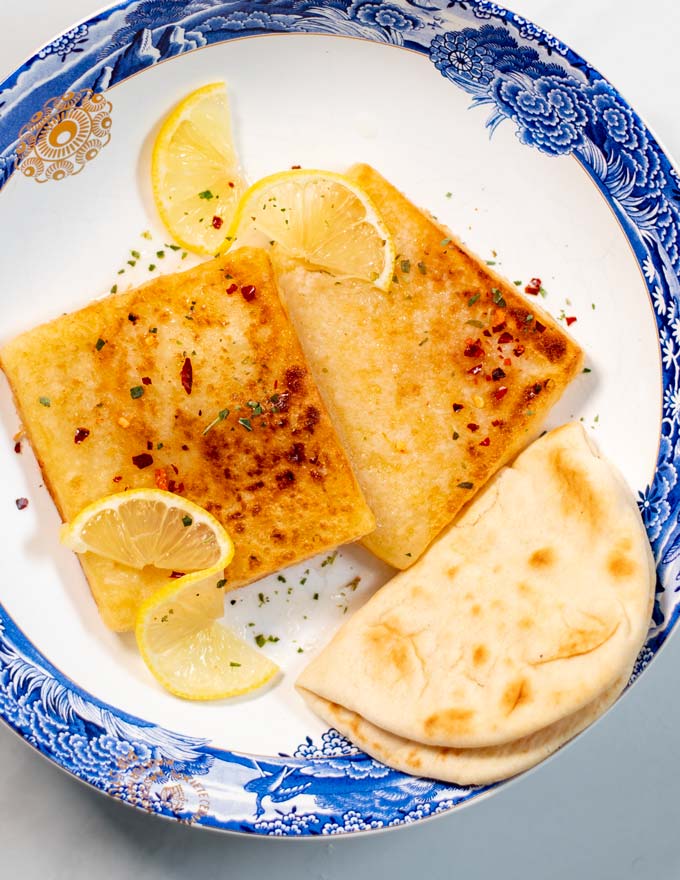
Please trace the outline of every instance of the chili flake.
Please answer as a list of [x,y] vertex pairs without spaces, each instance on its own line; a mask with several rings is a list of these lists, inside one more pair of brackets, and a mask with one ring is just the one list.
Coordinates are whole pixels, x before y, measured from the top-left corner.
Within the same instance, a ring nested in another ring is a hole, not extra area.
[[480,339],[468,343],[464,351],[464,355],[467,357],[478,358],[484,356],[484,350],[480,343]]
[[540,278],[536,277],[537,278],[532,278],[525,288],[525,293],[531,295],[538,295],[540,291],[542,286],[542,282]]
[[478,444],[483,447],[487,447],[490,446],[490,439],[491,438],[487,437]]
[[117,483],[121,482],[122,478],[122,475],[117,475],[112,478],[112,482]]
[[230,295],[234,293],[238,290],[238,286],[234,283],[233,283],[227,288],[226,293]]
[[14,445],[14,451],[16,454],[20,454],[22,449],[20,440],[17,440]]
[[505,386],[500,386],[494,393],[494,398],[497,400],[501,400],[507,393],[509,389]]
[[479,425],[475,423],[468,423],[467,426],[468,430],[469,430],[474,433],[475,432],[479,429]]
[[565,318],[567,326],[571,326],[573,323],[577,321],[577,319],[575,316],[571,316]]
[[542,333],[546,330],[546,327],[541,322],[537,321],[534,322],[534,327],[537,332]]
[[152,381],[150,377],[142,377],[142,381],[143,385],[147,386],[152,384]]
[[464,406],[458,403],[454,403],[453,406],[453,411],[456,412],[460,412],[464,407]]
[[501,334],[498,340],[499,345],[507,344],[513,341],[513,335],[507,331],[506,331]]
[[187,395],[190,395],[192,391],[193,379],[193,372],[191,359],[186,356],[181,371],[181,384]]
[[525,351],[525,347],[523,345],[519,344],[513,349],[513,353],[514,353],[516,357],[520,357],[524,352]]
[[223,219],[217,215],[214,215],[212,219],[212,227],[218,230],[222,227],[223,223]]
[[501,379],[506,377],[506,373],[500,367],[493,370],[491,377],[495,382]]
[[28,498],[23,497],[15,499],[15,503],[18,510],[23,510],[27,508],[29,504]]
[[246,302],[250,302],[254,300],[256,296],[256,287],[253,285],[245,285],[241,287],[241,293]]
[[132,461],[135,466],[140,469],[143,469],[152,465],[153,463],[153,457],[147,452],[145,452],[132,457]]
[[478,375],[482,370],[482,364],[477,364],[477,365],[468,370],[467,373],[471,375]]
[[78,427],[76,431],[74,437],[74,441],[77,445],[81,443],[91,434],[88,428]]
[[168,490],[168,481],[167,472],[165,468],[159,468],[154,471],[155,484],[158,489],[163,490]]

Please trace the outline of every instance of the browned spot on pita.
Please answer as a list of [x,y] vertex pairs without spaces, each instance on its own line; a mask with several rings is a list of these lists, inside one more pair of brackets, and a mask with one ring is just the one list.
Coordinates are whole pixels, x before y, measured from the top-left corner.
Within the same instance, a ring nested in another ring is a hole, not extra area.
[[472,656],[473,665],[478,666],[482,665],[488,660],[489,654],[488,650],[485,645],[482,644],[475,646]]
[[586,518],[591,526],[599,530],[605,522],[600,502],[596,491],[590,483],[587,474],[568,460],[568,456],[564,449],[557,449],[552,453],[550,463],[554,477],[557,483],[563,511],[567,515]]
[[456,575],[458,570],[458,566],[452,566],[447,570],[446,574],[448,578],[453,579]]
[[518,622],[518,628],[526,630],[531,629],[534,625],[534,620],[528,617],[522,617]]
[[482,607],[478,604],[474,604],[471,608],[471,615],[476,617],[481,615],[482,611]]
[[415,750],[413,750],[406,756],[406,763],[411,767],[415,769],[419,769],[422,765],[422,761]]
[[531,694],[528,680],[522,678],[515,681],[508,685],[501,699],[501,706],[507,715],[511,714],[518,707],[531,701]]
[[452,707],[432,714],[425,719],[423,727],[426,735],[430,737],[444,735],[453,735],[465,733],[469,731],[471,727],[471,719],[474,714],[473,710]]
[[517,589],[520,594],[526,597],[532,597],[535,593],[534,589],[524,582],[520,582],[517,586]]
[[546,547],[535,550],[529,558],[529,565],[536,568],[548,567],[554,563],[555,559],[555,551],[550,547]]
[[622,553],[615,550],[610,553],[607,562],[607,569],[614,578],[626,578],[632,576],[636,570],[636,565],[629,557]]
[[400,676],[405,675],[412,665],[409,643],[404,634],[394,625],[383,621],[371,627],[366,636],[368,642],[377,658],[377,662],[390,665],[396,669]]

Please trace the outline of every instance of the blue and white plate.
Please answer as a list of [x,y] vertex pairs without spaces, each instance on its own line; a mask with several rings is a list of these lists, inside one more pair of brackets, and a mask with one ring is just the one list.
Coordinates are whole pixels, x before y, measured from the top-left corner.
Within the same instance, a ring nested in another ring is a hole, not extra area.
[[[0,85],[0,255],[3,319],[0,342],[46,319],[189,262],[164,246],[168,237],[153,212],[149,192],[148,154],[160,121],[174,103],[196,86],[224,78],[230,87],[237,144],[250,180],[293,165],[342,169],[356,161],[369,161],[513,281],[540,277],[548,295],[544,302],[586,349],[588,371],[573,384],[551,419],[551,425],[580,417],[635,490],[658,562],[659,579],[652,628],[633,675],[638,676],[669,636],[680,610],[680,489],[677,474],[680,397],[680,177],[650,131],[612,86],[567,46],[516,14],[483,0],[123,0],[46,45]],[[77,561],[57,540],[59,519],[29,448],[15,455],[13,437],[20,427],[5,380],[0,387],[3,567],[0,589],[0,717],[33,747],[83,781],[138,808],[199,826],[266,835],[297,836],[341,834],[411,823],[473,801],[490,789],[459,787],[397,773],[359,752],[334,731],[326,731],[297,698],[291,682],[314,650],[390,573],[357,547],[309,563],[233,594],[228,620],[248,639],[260,632],[279,636],[266,649],[287,674],[267,692],[225,703],[189,704],[163,693],[149,676],[130,638],[109,633],[100,621]],[[587,761],[588,736],[575,744]]]

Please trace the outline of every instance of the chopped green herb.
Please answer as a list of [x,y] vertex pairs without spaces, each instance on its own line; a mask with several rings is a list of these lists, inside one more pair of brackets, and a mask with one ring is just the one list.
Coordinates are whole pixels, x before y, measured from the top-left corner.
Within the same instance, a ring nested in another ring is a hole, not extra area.
[[412,553],[411,552],[407,552],[406,554],[405,552],[405,556],[408,557],[412,557]]
[[400,266],[402,273],[408,274],[410,271],[410,261],[408,260],[402,260],[400,264]]
[[356,576],[347,584],[347,588],[351,589],[352,591],[356,590],[361,580],[361,576]]
[[539,294],[544,298],[548,297],[548,293],[545,288],[541,286],[539,289]]
[[525,317],[525,323],[529,323],[533,321],[535,319],[534,318],[533,314],[527,314]]
[[495,266],[496,264],[496,262],[492,260],[487,260],[486,263],[486,265],[491,266]]
[[165,247],[166,247],[174,251],[177,251],[181,249],[179,245],[173,244],[167,244],[166,242]]
[[184,527],[188,527],[192,525],[193,520],[192,517],[187,514],[185,514],[182,518],[182,522]]
[[336,550],[325,558],[321,563],[321,567],[324,567],[328,565],[332,565],[335,561],[338,555],[338,550]]
[[258,634],[254,636],[254,639],[258,647],[263,647],[266,641],[265,637],[262,634]]
[[152,263],[148,265],[148,271],[152,272],[156,269],[156,265]]
[[156,254],[157,258],[162,259],[165,257],[165,252],[162,250],[160,250],[156,252]]
[[594,310],[596,309],[596,305],[595,303],[591,303],[591,307],[593,311]]
[[313,594],[313,600],[318,600],[319,598],[319,593],[317,592]]
[[420,273],[424,275],[427,274],[427,268],[424,262],[419,262],[417,265],[420,272]]
[[495,304],[501,308],[506,308],[506,302],[503,297],[501,291],[497,288],[492,288],[492,297]]
[[460,436],[458,432],[454,430],[452,436],[453,440],[458,440]]
[[150,231],[147,230],[141,233],[141,237],[145,239],[146,240],[151,240],[152,236]]
[[473,319],[466,321],[466,325],[470,325],[475,327],[478,328],[483,328],[484,326],[483,322],[476,319]]
[[465,489],[467,490],[472,489],[474,484],[472,482],[464,481],[465,482],[461,482],[456,486],[459,488]]
[[512,283],[516,286],[521,286],[522,282],[523,281],[517,280],[516,280]]
[[393,274],[392,279],[392,283],[397,284],[399,283],[398,276],[395,274]]
[[137,260],[141,258],[141,253],[135,250],[131,250],[130,252],[132,257]]
[[214,197],[211,191],[209,190],[204,190],[198,194],[200,199],[210,200]]
[[51,402],[50,398],[45,396],[41,396],[40,398],[39,396],[39,403],[45,407],[49,407],[51,406]]
[[451,239],[449,238],[445,238],[440,242],[441,246],[447,247],[446,246],[451,243]]
[[157,327],[152,327],[147,331],[151,334],[157,334]]
[[253,429],[249,419],[245,418],[239,418],[238,423],[244,427],[247,431],[251,432]]
[[420,347],[426,343],[427,341],[428,343],[428,337],[425,337],[419,342],[418,346]]
[[268,598],[261,592],[258,593],[259,606],[261,606],[265,604],[268,600]]
[[118,270],[117,274],[124,274],[125,272],[125,268]]
[[531,410],[527,410],[525,414],[528,416],[533,416],[535,413],[535,411]]
[[447,192],[445,195],[446,198],[451,198],[452,196],[452,192]]
[[599,421],[599,415],[596,415],[594,418],[594,423],[598,423]]
[[115,284],[111,287],[110,292],[112,294],[118,293],[117,292],[117,288],[118,290],[117,284]]
[[278,581],[284,583],[286,583],[286,578],[282,575],[278,575],[277,578]]
[[582,370],[582,373],[586,374],[592,372],[591,368],[587,368],[587,367]]
[[101,338],[98,338],[95,345],[96,350],[99,351],[106,345],[106,341]]
[[248,401],[247,406],[251,408],[253,416],[262,415],[263,409],[259,402],[253,401]]
[[132,399],[136,399],[141,398],[144,394],[144,386],[134,386],[130,388],[130,395]]
[[188,252],[187,251],[183,251],[181,257],[182,261],[183,260],[188,256]]
[[468,299],[468,306],[472,306],[473,305],[480,299],[480,295],[481,294],[477,293]]
[[128,260],[127,262],[129,266],[135,267],[136,265],[136,260]]
[[297,653],[303,653],[304,651],[302,647],[298,647],[297,649]]
[[216,586],[217,589],[221,589],[226,585],[227,581],[226,579],[222,578],[217,581]]
[[230,661],[230,667],[239,667],[242,665],[239,663],[234,661]]
[[210,423],[207,426],[203,431],[202,434],[204,436],[214,427],[219,423],[227,418],[229,414],[230,410],[225,408],[219,412],[217,417]]
[[156,449],[159,450],[163,448],[164,446],[164,444],[162,442],[158,442],[156,446]]

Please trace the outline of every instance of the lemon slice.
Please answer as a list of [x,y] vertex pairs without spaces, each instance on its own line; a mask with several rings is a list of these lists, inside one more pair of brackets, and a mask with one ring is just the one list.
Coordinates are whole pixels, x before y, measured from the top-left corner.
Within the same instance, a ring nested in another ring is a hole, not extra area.
[[227,234],[226,247],[279,245],[287,255],[303,260],[312,266],[326,270],[337,276],[359,278],[372,282],[382,289],[388,289],[394,273],[395,247],[390,233],[369,196],[358,186],[341,175],[325,171],[300,169],[282,172],[263,178],[248,189],[239,203],[233,222]]
[[203,87],[191,93],[179,103],[166,119],[155,141],[152,157],[152,185],[157,208],[164,223],[174,238],[187,249],[206,255],[213,255],[222,244],[237,204],[246,187],[239,170],[239,165],[232,138],[229,108],[225,84],[218,82]]
[[257,650],[246,643],[217,621],[223,614],[223,582],[221,568],[194,573],[170,583],[147,599],[138,612],[135,633],[140,652],[149,670],[162,686],[175,695],[191,700],[216,700],[243,694],[263,686],[279,671],[278,666]]
[[175,494],[157,489],[134,489],[104,497],[91,504],[78,514],[73,521],[62,526],[60,538],[66,546],[78,553],[91,552],[137,569],[152,565],[158,568],[184,572],[215,568],[223,570],[233,557],[234,549],[231,539],[220,523],[201,507]]

